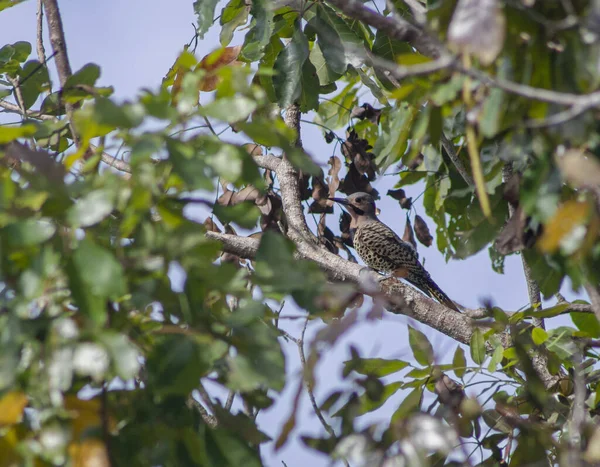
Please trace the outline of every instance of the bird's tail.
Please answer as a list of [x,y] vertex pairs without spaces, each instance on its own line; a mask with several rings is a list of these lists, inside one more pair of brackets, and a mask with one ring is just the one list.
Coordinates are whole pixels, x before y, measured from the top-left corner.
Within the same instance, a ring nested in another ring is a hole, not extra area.
[[440,288],[426,272],[426,275],[416,275],[412,274],[407,277],[407,280],[420,289],[429,296],[434,298],[440,303],[455,311],[460,312],[457,306]]

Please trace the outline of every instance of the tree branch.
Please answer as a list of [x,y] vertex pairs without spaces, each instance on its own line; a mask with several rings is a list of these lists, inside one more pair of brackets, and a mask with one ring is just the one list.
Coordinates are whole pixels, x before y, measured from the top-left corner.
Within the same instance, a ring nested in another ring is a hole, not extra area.
[[[47,67],[47,62],[45,50],[43,40],[43,0],[38,0],[37,4],[36,27],[36,46],[38,58],[39,62],[43,65]],[[51,92],[52,88],[50,87],[49,91]]]
[[391,38],[408,42],[412,45],[420,52],[428,56],[437,57],[442,55],[443,48],[438,41],[417,27],[399,17],[386,17],[366,7],[363,3],[356,0],[327,0],[328,3],[336,7],[347,16],[361,21],[368,25],[385,33]]
[[72,72],[67,53],[66,44],[62,22],[57,2],[56,0],[42,0],[46,12],[49,31],[49,37],[53,50],[61,87],[64,87],[68,78],[72,75]]
[[[316,245],[302,241],[297,245],[296,258],[314,261],[325,273],[331,281],[348,282],[358,285],[361,292],[375,298],[386,298],[388,312],[409,316],[423,323],[464,344],[469,344],[475,327],[468,313],[459,313],[447,308],[405,284],[393,279],[377,282],[379,276],[373,272],[369,274],[364,267],[346,260]],[[223,242],[223,251],[248,259],[253,259],[259,246],[259,240],[251,238],[213,232],[206,232],[207,237]],[[370,276],[376,279],[371,281]]]
[[600,321],[600,289],[598,286],[594,286],[590,284],[585,284],[585,288],[588,293],[592,305],[591,306],[598,320]]
[[[58,7],[57,0],[42,0],[48,23],[49,35],[61,87],[64,88],[68,79],[72,74],[72,72],[67,53],[66,42],[60,12]],[[79,148],[80,141],[72,121],[72,116],[74,108],[73,104],[65,103],[65,107],[69,122],[69,126],[75,146]]]

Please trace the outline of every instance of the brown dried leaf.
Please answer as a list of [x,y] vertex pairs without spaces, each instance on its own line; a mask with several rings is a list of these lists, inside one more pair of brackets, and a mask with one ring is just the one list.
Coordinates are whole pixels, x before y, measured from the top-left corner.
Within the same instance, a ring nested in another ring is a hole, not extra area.
[[443,373],[441,377],[435,382],[435,391],[441,403],[454,409],[458,408],[465,397],[465,393],[462,385],[453,380]]
[[204,222],[204,225],[207,231],[221,233],[221,231],[219,228],[209,216]]
[[252,185],[248,185],[234,194],[231,199],[230,202],[231,205],[235,205],[245,201],[256,201],[261,195],[259,190]]
[[312,197],[314,201],[310,204],[308,212],[311,213],[333,213],[333,203],[328,200],[329,195],[327,186],[324,183],[322,178],[313,176],[312,179]]
[[[333,156],[329,159],[328,163],[331,167],[328,172],[328,186],[329,190],[328,195],[329,197],[333,197],[337,191],[340,184],[339,173],[341,169],[342,165],[341,160],[337,156]],[[333,202],[329,201],[329,203],[331,206]]]
[[421,243],[427,247],[431,246],[433,239],[431,235],[428,227],[424,220],[417,214],[415,217],[415,224],[414,229],[416,236],[420,243]]
[[404,209],[410,210],[412,206],[412,198],[407,198],[404,189],[398,189],[396,190],[388,190],[387,195],[399,201],[400,206]]
[[351,215],[344,211],[343,210],[339,220],[339,226],[341,234],[341,238],[344,244],[350,247],[353,247],[353,237],[356,225],[351,216]]
[[336,254],[340,252],[335,244],[335,240],[333,232],[326,226],[326,214],[322,213],[319,220],[317,232],[320,243],[324,245],[329,251]]
[[526,217],[521,207],[518,207],[513,214],[496,239],[494,245],[495,249],[502,255],[507,255],[514,252],[523,250],[525,248],[524,237],[524,232],[526,224]]
[[237,235],[237,233],[233,227],[230,224],[226,224],[224,227],[225,231],[226,234],[233,235]]
[[367,140],[359,138],[357,134],[354,130],[347,131],[347,139],[342,144],[341,149],[342,153],[348,162],[354,164],[358,172],[362,175],[367,175],[370,182],[376,179],[376,168],[373,154],[367,151],[373,147],[369,145]]
[[225,189],[225,190],[221,196],[217,199],[217,204],[224,206],[229,206],[233,197],[235,193],[235,192],[232,191],[226,188]]
[[361,175],[353,162],[348,167],[347,173],[340,185],[339,190],[343,193],[349,195],[358,192],[365,192],[371,194],[376,199],[380,198],[378,192],[371,185],[366,175]]
[[262,156],[263,154],[262,146],[259,145],[254,143],[248,143],[243,145],[244,148],[250,155],[255,156]]
[[376,109],[369,104],[365,103],[360,106],[354,107],[352,110],[350,117],[353,118],[358,118],[361,120],[367,119],[376,124],[380,123],[379,122],[382,111],[382,109]]
[[227,65],[240,65],[243,63],[236,60],[238,57],[241,50],[242,46],[235,46],[233,47],[226,47],[212,52],[204,57],[196,67],[196,69],[202,69],[207,72],[200,84],[200,90],[207,92],[215,90],[219,81],[219,77],[217,73],[219,69]]
[[411,244],[412,244],[416,251],[417,247],[417,246],[412,226],[409,218],[407,217],[404,234],[403,235],[402,240]]
[[499,0],[459,0],[451,20],[448,30],[448,38],[449,44],[464,53],[476,55],[483,65],[490,65],[502,51],[505,34],[505,19]]
[[311,197],[312,193],[309,187],[309,182],[311,177],[310,174],[306,174],[299,170],[299,181],[300,195],[300,199],[303,201],[307,200]]
[[272,187],[272,186],[274,183],[274,175],[273,171],[266,169],[268,170],[265,170],[264,176],[267,186]]
[[262,231],[270,230],[280,232],[279,224],[281,223],[285,229],[285,219],[282,215],[282,204],[280,196],[270,191],[267,196],[268,196],[268,201],[271,207],[270,211],[262,215],[261,218],[260,224]]

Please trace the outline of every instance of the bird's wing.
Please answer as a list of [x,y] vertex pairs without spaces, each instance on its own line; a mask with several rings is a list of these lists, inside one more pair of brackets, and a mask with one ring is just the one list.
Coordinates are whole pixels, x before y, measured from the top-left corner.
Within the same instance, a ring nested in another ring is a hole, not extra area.
[[375,234],[380,238],[387,241],[382,241],[381,246],[377,251],[378,255],[386,259],[386,261],[392,264],[396,264],[400,267],[410,268],[408,266],[417,267],[422,267],[418,260],[418,256],[413,246],[409,243],[401,239],[393,230],[383,223],[379,222],[371,228],[375,228]]

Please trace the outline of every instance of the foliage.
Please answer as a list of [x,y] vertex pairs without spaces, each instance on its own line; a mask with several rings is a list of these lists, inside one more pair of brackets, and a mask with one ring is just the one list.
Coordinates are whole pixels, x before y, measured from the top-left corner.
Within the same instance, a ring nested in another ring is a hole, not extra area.
[[[317,233],[323,249],[352,259],[352,224],[343,215],[334,234],[330,196],[366,191],[380,198],[372,183],[386,173],[396,176],[396,189],[388,193],[411,217],[404,239],[432,246],[431,221],[435,224],[435,245],[447,258],[465,259],[488,247],[493,269],[502,274],[505,255],[522,253],[545,299],[556,295],[567,277],[575,289],[597,290],[600,279],[600,144],[595,117],[600,81],[597,2],[483,2],[472,25],[468,1],[418,3],[414,11],[401,1],[387,2],[375,25],[363,14],[363,3],[310,1],[284,6],[268,0],[195,1],[189,12],[198,18],[197,37],[219,27],[222,47],[199,60],[190,44],[185,46],[158,89],[143,91],[129,102],[116,102],[112,88],[97,86],[102,67],[90,63],[65,78],[61,89],[45,64],[30,57],[34,46],[23,41],[0,47],[0,105],[22,116],[20,124],[0,126],[0,278],[2,282],[0,324],[0,465],[263,465],[258,447],[270,439],[257,426],[256,417],[289,384],[281,342],[278,314],[288,299],[308,318],[327,322],[304,356],[304,339],[299,340],[308,390],[314,386],[313,370],[321,355],[358,321],[356,307],[364,302],[355,286],[330,282],[315,263],[297,258],[299,246],[283,234],[289,226],[279,181],[259,160],[282,153],[297,172],[300,201],[312,200],[308,212],[320,216]],[[487,304],[469,329],[470,361],[459,344],[450,363],[439,363],[425,333],[409,328],[412,361],[361,357],[355,349],[343,368],[346,382],[316,408],[326,427],[324,436],[302,436],[306,445],[344,462],[377,465],[387,460],[424,465],[451,465],[458,458],[488,465],[562,462],[569,456],[598,462],[598,341],[600,324],[589,303],[561,304],[543,311],[537,302],[515,314]],[[281,110],[296,105],[323,129],[325,141],[338,144],[342,155],[330,157],[328,176],[296,142],[298,133],[282,119]],[[441,58],[421,47],[416,33],[399,40],[385,25],[391,22],[418,29],[420,16],[444,49]],[[206,232],[223,232],[260,243],[252,259],[226,251]],[[359,430],[359,418],[382,407],[399,390],[407,391],[383,424]],[[206,391],[207,383],[243,400],[244,410],[235,410]],[[295,426],[300,391],[275,444],[282,446]],[[541,328],[538,321],[569,313],[575,327]],[[425,220],[403,190],[417,184],[422,187]],[[211,215],[203,225],[190,221],[186,208],[200,205]],[[377,294],[363,303],[371,319],[381,304]],[[221,138],[221,128],[235,131],[238,139]],[[182,287],[175,286],[174,270],[180,270]],[[378,103],[378,109],[365,102],[365,93]],[[0,11],[19,2],[0,2]],[[477,398],[464,391],[475,387]]]

